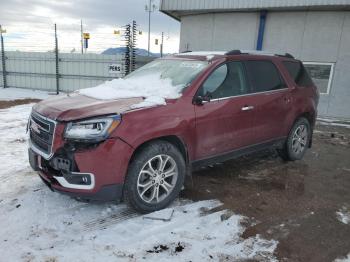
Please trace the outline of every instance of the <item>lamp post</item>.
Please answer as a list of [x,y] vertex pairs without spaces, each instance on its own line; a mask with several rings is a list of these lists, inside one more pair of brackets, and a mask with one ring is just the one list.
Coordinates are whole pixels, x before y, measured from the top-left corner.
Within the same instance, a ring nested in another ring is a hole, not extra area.
[[150,39],[151,23],[151,13],[156,9],[156,5],[154,3],[153,5],[153,0],[149,0],[148,4],[145,7],[145,11],[148,12],[148,56],[150,56]]

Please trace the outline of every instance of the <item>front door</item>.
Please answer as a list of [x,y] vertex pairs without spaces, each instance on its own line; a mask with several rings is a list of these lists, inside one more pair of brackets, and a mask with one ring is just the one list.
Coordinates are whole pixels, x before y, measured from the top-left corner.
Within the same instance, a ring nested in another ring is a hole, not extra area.
[[196,123],[196,137],[195,160],[203,159],[229,152],[236,149],[249,145],[252,141],[253,137],[253,125],[254,109],[253,98],[248,95],[249,91],[249,87],[247,84],[244,67],[241,62],[234,61],[223,64],[214,70],[199,89],[196,95],[204,97],[211,97],[210,101],[206,102],[202,105],[195,105]]

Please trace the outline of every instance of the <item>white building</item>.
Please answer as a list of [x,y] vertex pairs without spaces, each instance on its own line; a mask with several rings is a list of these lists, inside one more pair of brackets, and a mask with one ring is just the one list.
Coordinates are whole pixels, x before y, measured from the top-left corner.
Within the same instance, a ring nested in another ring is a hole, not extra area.
[[350,0],[161,0],[160,10],[164,13],[181,22],[180,51],[249,49],[265,50],[277,53],[290,53],[305,63],[321,93],[320,102],[318,110],[320,116],[350,119]]

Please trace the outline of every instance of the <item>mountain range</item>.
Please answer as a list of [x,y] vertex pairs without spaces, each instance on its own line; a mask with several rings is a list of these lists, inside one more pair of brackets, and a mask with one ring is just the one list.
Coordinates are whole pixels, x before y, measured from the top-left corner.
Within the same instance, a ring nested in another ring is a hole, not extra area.
[[[126,47],[119,47],[115,48],[109,48],[102,52],[102,54],[109,55],[124,54],[126,50]],[[136,55],[141,56],[148,56],[148,51],[144,49],[138,48],[136,50]],[[155,57],[160,57],[160,54],[158,53],[152,53],[151,51],[150,56]]]

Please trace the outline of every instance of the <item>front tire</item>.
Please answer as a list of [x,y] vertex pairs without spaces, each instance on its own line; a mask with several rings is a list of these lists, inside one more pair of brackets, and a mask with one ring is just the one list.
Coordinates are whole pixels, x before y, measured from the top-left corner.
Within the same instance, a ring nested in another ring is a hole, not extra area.
[[135,209],[140,212],[143,213],[151,212],[165,208],[177,197],[183,185],[186,171],[185,162],[183,156],[175,146],[169,142],[158,140],[147,145],[137,153],[130,164],[124,188],[124,200]]
[[278,150],[279,154],[284,160],[289,161],[293,161],[302,159],[308,147],[310,142],[311,132],[311,127],[309,121],[305,118],[301,116],[294,124],[290,132],[286,142],[283,149]]

